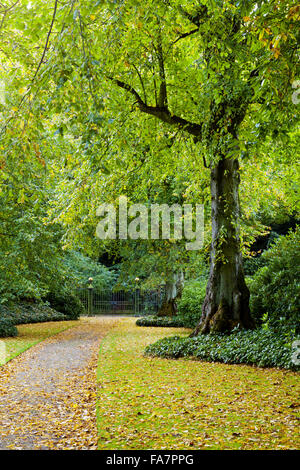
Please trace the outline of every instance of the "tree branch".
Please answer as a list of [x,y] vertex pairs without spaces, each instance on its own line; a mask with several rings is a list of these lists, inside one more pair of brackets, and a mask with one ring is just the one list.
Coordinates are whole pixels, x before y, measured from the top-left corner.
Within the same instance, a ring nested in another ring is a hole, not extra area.
[[187,37],[194,34],[195,33],[199,31],[199,28],[195,28],[197,29],[194,29],[188,32],[181,34],[176,40],[172,42],[172,45],[176,44],[178,41]]
[[49,40],[52,30],[56,14],[57,7],[58,3],[58,0],[55,0],[54,8],[53,13],[52,19],[49,30],[47,36],[46,41],[42,55],[42,56],[39,63],[34,75],[31,81],[33,82],[35,79],[43,62],[47,49]]
[[179,9],[180,13],[184,16],[192,23],[199,27],[200,25],[203,21],[204,20],[208,18],[208,14],[207,13],[208,11],[206,6],[202,5],[198,8],[196,12],[192,14],[192,13],[187,12],[181,5],[179,5]]
[[136,64],[132,64],[138,75],[140,80],[143,91],[144,97],[144,101],[147,105],[147,100],[145,88],[142,77],[138,69],[135,65]]
[[167,95],[166,80],[164,62],[162,45],[160,31],[159,34],[157,50],[158,62],[159,68],[160,86],[158,100],[158,106],[162,108],[163,107],[167,107],[168,105]]
[[145,103],[135,89],[130,85],[120,80],[110,76],[105,77],[110,80],[118,86],[123,89],[130,93],[135,98],[138,108],[143,112],[149,115],[151,115],[170,125],[174,125],[183,130],[187,132],[195,137],[196,137],[198,141],[201,137],[202,131],[202,124],[194,123],[172,113],[171,113],[167,107],[155,106],[150,106]]
[[14,4],[13,3],[10,7],[6,7],[3,5],[0,6],[3,8],[5,9],[3,10],[2,11],[1,9],[0,14],[5,14],[11,10],[18,4],[20,0],[16,0]]

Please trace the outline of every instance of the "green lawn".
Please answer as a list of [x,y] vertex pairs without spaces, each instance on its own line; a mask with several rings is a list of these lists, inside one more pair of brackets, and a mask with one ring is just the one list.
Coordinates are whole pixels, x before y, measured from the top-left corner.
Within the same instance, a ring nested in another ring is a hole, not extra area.
[[275,369],[264,369],[243,365],[231,365],[216,363],[208,363],[185,359],[173,360],[144,357],[143,353],[145,346],[167,335],[186,334],[185,329],[136,327],[134,318],[124,318],[119,324],[104,340],[100,350],[98,371],[99,393],[97,409],[99,440],[99,449],[255,449],[299,449],[299,398],[300,386],[298,373]]
[[79,321],[56,321],[54,322],[36,323],[32,324],[18,325],[17,327],[19,334],[17,337],[5,338],[0,338],[0,366],[12,359],[31,347],[51,336],[78,325]]

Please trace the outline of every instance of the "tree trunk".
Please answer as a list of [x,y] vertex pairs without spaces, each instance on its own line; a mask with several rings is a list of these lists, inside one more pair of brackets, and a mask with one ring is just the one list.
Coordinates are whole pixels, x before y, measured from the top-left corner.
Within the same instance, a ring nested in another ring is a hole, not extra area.
[[177,301],[181,298],[184,282],[184,276],[182,271],[174,274],[172,281],[166,281],[166,288],[165,297],[159,310],[157,314],[159,316],[173,316],[177,314]]
[[210,273],[200,322],[193,334],[230,331],[238,325],[243,328],[251,328],[255,325],[250,315],[249,304],[249,291],[245,282],[240,249],[239,226],[239,167],[238,160],[222,158],[215,168],[211,169],[211,202],[212,224],[212,238],[210,268]]

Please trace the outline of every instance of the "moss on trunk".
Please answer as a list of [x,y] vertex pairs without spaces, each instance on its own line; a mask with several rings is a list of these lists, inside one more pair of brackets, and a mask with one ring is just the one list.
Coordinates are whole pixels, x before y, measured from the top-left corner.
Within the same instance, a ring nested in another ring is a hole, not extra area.
[[210,273],[200,322],[194,332],[195,335],[201,333],[230,331],[238,325],[243,328],[251,328],[255,325],[250,315],[249,304],[249,291],[245,283],[240,248],[239,225],[239,169],[238,160],[228,159],[222,157],[216,167],[211,170],[211,202],[212,224],[212,236]]

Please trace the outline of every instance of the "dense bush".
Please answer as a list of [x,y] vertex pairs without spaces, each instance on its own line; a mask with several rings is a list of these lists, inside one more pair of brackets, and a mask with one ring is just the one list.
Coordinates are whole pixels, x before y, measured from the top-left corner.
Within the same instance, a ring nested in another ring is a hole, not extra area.
[[289,369],[299,369],[300,367],[295,365],[292,360],[293,351],[292,346],[293,341],[300,338],[295,337],[287,339],[284,335],[276,333],[269,329],[261,328],[253,331],[237,330],[228,335],[224,334],[218,334],[202,335],[195,337],[181,337],[175,336],[162,339],[148,346],[145,351],[145,355],[172,358],[186,357],[191,356],[203,360],[237,364],[242,363],[260,366],[261,367],[277,367]]
[[250,304],[251,312],[258,325],[263,323],[267,318],[269,326],[279,329],[283,327],[291,329],[295,329],[297,333],[300,333],[300,291],[299,287],[300,271],[300,228],[298,226],[295,232],[291,232],[286,236],[282,236],[277,239],[270,249],[264,252],[261,257],[264,266],[257,270],[252,279],[248,277],[247,282],[251,291]]
[[45,299],[50,305],[54,309],[63,314],[67,316],[69,320],[74,320],[78,319],[80,315],[84,313],[84,308],[82,303],[79,298],[74,295],[74,294],[61,291],[57,293],[55,292],[48,293]]
[[245,276],[253,276],[259,269],[265,265],[265,259],[261,255],[255,257],[249,258],[244,261],[244,272]]
[[182,319],[181,319],[177,317],[159,317],[154,315],[152,316],[147,316],[139,318],[136,322],[137,327],[138,326],[146,326],[155,327],[153,326],[162,327],[183,327],[184,325]]
[[181,321],[183,326],[190,328],[192,328],[196,326],[200,320],[203,301],[204,301],[207,281],[206,277],[199,280],[188,281],[184,287],[181,300],[178,303],[178,311],[177,318]]
[[17,329],[14,324],[13,321],[7,318],[0,318],[0,337],[10,337],[17,336],[18,333]]
[[11,322],[15,325],[21,324],[42,322],[53,321],[60,321],[69,320],[69,318],[62,313],[56,311],[44,304],[40,303],[23,302],[21,303],[15,303],[4,305],[0,305],[0,316],[1,320],[6,320]]

